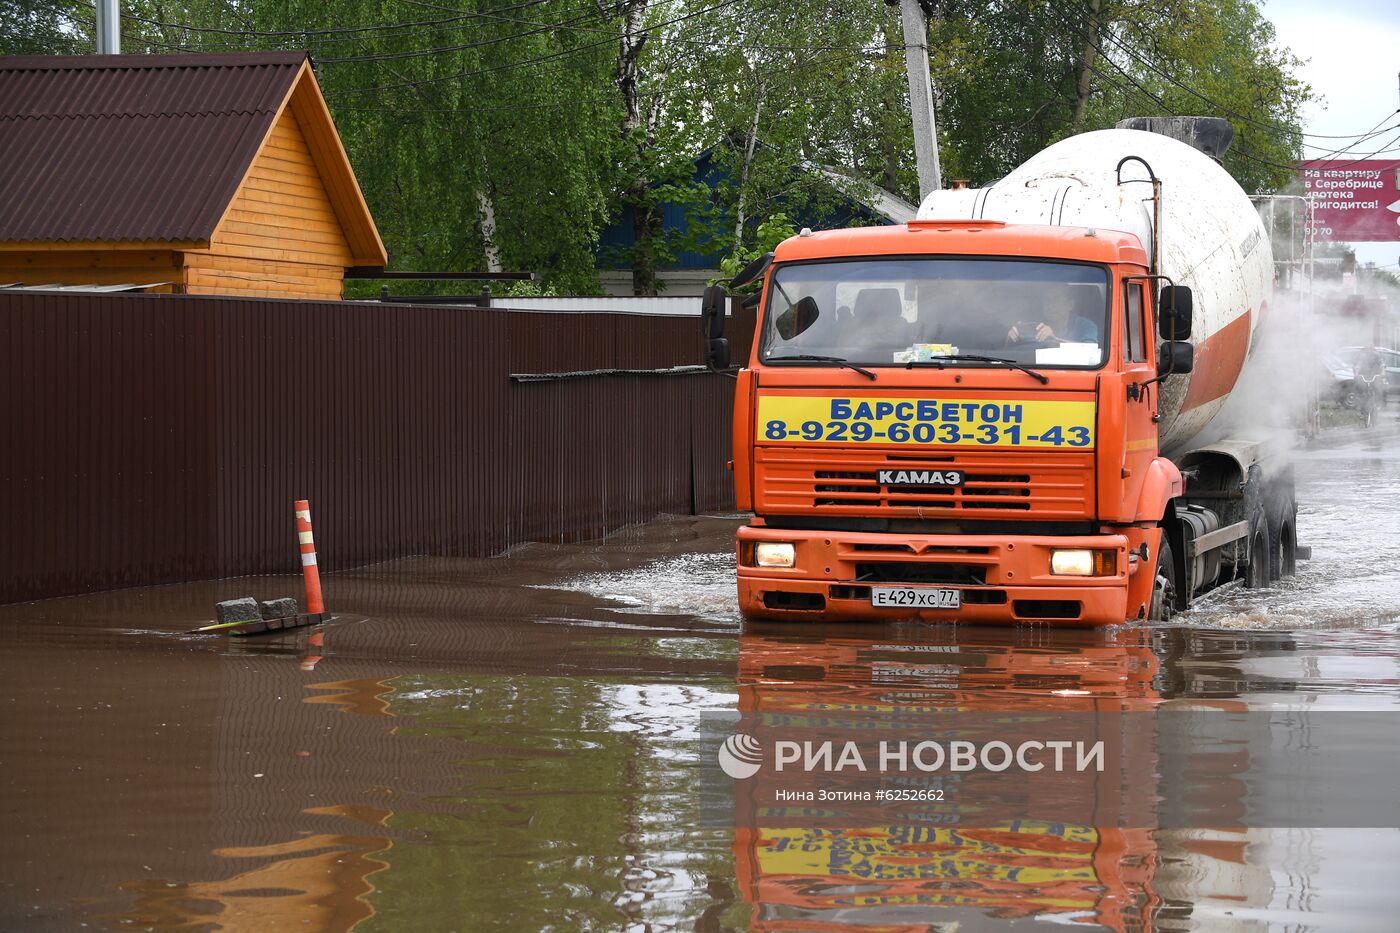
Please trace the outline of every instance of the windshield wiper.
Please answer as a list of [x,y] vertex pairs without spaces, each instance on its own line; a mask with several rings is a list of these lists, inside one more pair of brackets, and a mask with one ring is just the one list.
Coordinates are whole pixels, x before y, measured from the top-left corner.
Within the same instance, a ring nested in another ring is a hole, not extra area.
[[877,380],[877,375],[870,370],[849,362],[843,357],[805,354],[798,354],[775,357],[769,357],[763,362],[770,363],[788,361],[817,362],[833,363],[853,370],[865,376],[871,380]]
[[906,365],[907,369],[924,366],[935,366],[942,369],[948,361],[976,362],[1000,364],[1025,372],[1038,380],[1043,384],[1048,384],[1049,380],[1045,375],[1009,359],[975,355],[954,354],[918,361],[911,360]]

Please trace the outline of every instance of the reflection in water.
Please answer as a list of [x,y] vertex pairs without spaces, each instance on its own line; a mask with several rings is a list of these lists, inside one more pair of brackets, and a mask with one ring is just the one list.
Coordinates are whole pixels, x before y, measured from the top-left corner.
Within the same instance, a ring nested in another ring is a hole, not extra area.
[[[301,816],[349,819],[381,831],[380,836],[309,832],[272,843],[214,848],[215,858],[260,864],[219,880],[177,882],[155,879],[123,882],[120,888],[136,895],[131,910],[114,919],[118,926],[162,930],[221,930],[236,933],[289,930],[349,931],[376,913],[368,897],[376,890],[369,877],[388,868],[387,854],[395,843],[381,833],[394,816],[390,810],[359,804],[333,804],[303,808]],[[360,678],[304,684],[303,705],[334,707],[338,713],[368,717],[389,717],[394,680]],[[308,744],[305,723],[284,714],[278,705],[268,703],[266,677],[249,680],[233,677],[226,683],[229,713],[252,718],[262,736],[269,740],[288,739],[296,746]],[[282,637],[252,648],[274,655],[302,655],[295,671],[311,674],[325,649],[325,633],[315,630],[303,639]],[[366,748],[392,741],[393,732],[367,722],[353,724],[345,738]],[[249,818],[258,812],[256,803],[249,807],[246,785],[229,787],[227,808],[246,807]],[[299,750],[296,754],[307,767],[316,767],[310,751]],[[295,676],[289,663],[275,668],[283,676]]]
[[904,825],[841,830],[790,830],[738,829],[735,840],[740,883],[746,899],[754,904],[754,929],[795,930],[825,924],[821,929],[913,926],[923,931],[930,922],[950,922],[967,913],[1002,919],[1049,918],[1099,923],[1116,930],[1142,929],[1153,903],[1149,887],[1152,846],[1147,831],[1096,830],[1091,827],[1022,821],[997,828],[957,830]]
[[369,878],[389,864],[378,856],[393,844],[380,836],[315,835],[268,845],[214,850],[216,856],[233,860],[272,860],[223,880],[198,882],[132,881],[120,886],[136,896],[131,911],[113,919],[116,926],[160,930],[222,930],[231,933],[266,933],[295,930],[348,931],[374,913],[366,896],[375,889]]
[[524,677],[442,672],[398,677],[391,707],[398,720],[397,742],[443,741],[452,747],[443,757],[455,762],[455,786],[396,814],[390,824],[400,835],[372,901],[379,913],[362,924],[359,931],[466,930],[493,926],[513,930],[617,930],[638,922],[659,930],[688,927],[707,906],[711,880],[726,877],[727,838],[701,832],[689,780],[700,745],[694,723],[704,711],[732,708],[733,698],[720,683],[634,684],[623,678]]
[[[753,907],[752,926],[760,930],[927,929],[929,924],[981,918],[1050,920],[1094,924],[1120,931],[1146,929],[1159,899],[1150,885],[1158,853],[1150,831],[1051,822],[1054,813],[989,827],[953,828],[904,823],[847,828],[763,827],[765,806],[748,798],[761,784],[736,782],[736,806],[759,825],[737,828],[734,846],[741,894]],[[977,630],[913,628],[858,638],[859,629],[806,631],[756,626],[740,637],[739,676],[740,709],[797,730],[808,718],[827,717],[834,711],[896,710],[1080,712],[1146,710],[1162,700],[1153,683],[1159,667],[1148,632],[1141,630],[1059,633],[1053,638],[1035,629]],[[1143,776],[1152,777],[1150,762],[1144,762]]]
[[308,690],[329,691],[323,694],[307,696],[302,701],[308,704],[327,704],[335,706],[342,712],[350,714],[376,716],[393,716],[389,699],[395,691],[392,677],[381,680],[347,680],[326,682],[306,685]]
[[[853,828],[791,828],[751,781],[735,783],[735,868],[752,929],[784,931],[987,929],[1007,921],[1128,931],[1262,931],[1276,929],[1386,930],[1397,895],[1381,867],[1400,855],[1400,834],[1393,830],[1119,828],[1046,821],[1053,813],[991,827],[948,828],[897,822]],[[1392,631],[1304,637],[1281,633],[1212,632],[1173,628],[1077,632],[935,628],[790,628],[753,626],[740,637],[739,706],[790,729],[854,712],[929,710],[1098,713],[1172,708],[1238,712],[1285,702],[1310,708],[1339,708],[1342,692],[1366,708],[1396,708],[1399,679]],[[1218,772],[1165,775],[1154,758],[1128,759],[1122,777],[1166,794],[1183,787],[1209,798],[1224,820],[1243,818],[1247,788],[1235,778],[1247,762],[1220,753],[1206,759]],[[1095,796],[1111,806],[1121,795],[1111,782]],[[749,813],[758,828],[745,828],[741,817]]]

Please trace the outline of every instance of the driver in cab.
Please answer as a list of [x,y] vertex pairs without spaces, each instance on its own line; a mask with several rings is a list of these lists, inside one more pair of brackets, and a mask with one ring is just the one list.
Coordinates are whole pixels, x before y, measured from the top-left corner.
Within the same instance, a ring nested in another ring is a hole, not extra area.
[[1006,334],[1007,344],[1028,343],[1099,343],[1099,328],[1095,322],[1079,313],[1073,295],[1065,290],[1057,290],[1050,293],[1043,307],[1042,320],[1035,322],[1020,321],[1012,325]]

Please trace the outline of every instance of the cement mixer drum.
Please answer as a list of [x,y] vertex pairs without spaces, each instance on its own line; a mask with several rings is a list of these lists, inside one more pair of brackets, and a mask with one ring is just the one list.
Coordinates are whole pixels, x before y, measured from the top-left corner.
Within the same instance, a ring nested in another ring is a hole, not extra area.
[[1161,182],[1160,228],[1155,241],[1162,251],[1157,271],[1194,292],[1194,370],[1158,383],[1161,451],[1169,455],[1199,433],[1216,416],[1236,383],[1252,345],[1259,322],[1266,316],[1273,283],[1273,260],[1270,239],[1249,197],[1217,162],[1191,146],[1163,135],[1132,129],[1112,129],[1081,134],[1051,145],[995,184],[979,189],[934,192],[920,205],[919,218],[968,218],[1115,230],[1136,234],[1150,256],[1154,246],[1152,189],[1146,164]]

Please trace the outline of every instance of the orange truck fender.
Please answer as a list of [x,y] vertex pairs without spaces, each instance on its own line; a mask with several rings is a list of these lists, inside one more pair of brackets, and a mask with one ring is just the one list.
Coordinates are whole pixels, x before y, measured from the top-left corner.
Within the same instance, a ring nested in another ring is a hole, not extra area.
[[1135,518],[1135,522],[1157,522],[1162,520],[1165,515],[1168,502],[1184,493],[1184,483],[1180,470],[1172,461],[1164,457],[1157,457],[1149,464],[1143,484]]

